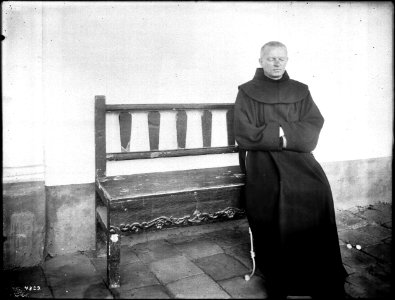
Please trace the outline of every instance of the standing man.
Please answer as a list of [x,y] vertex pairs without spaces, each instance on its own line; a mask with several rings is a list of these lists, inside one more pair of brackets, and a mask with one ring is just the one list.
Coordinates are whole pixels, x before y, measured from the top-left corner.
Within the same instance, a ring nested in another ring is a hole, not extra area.
[[311,152],[315,149],[324,120],[310,93],[307,85],[290,79],[285,69],[288,59],[286,46],[279,42],[269,42],[262,47],[259,62],[262,68],[258,68],[253,79],[239,86],[235,107],[235,136],[240,149],[240,165],[246,174],[246,185],[245,192],[247,217],[253,235],[257,264],[264,276],[269,297],[285,297],[289,295],[303,295],[338,298],[344,296],[344,282],[347,275],[342,263],[338,238],[333,200],[330,186],[324,171]]

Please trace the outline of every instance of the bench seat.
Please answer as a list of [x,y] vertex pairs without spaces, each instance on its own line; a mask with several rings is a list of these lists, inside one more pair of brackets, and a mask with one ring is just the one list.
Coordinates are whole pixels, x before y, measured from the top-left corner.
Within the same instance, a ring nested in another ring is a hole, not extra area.
[[[198,224],[202,221],[212,221],[223,218],[238,218],[234,214],[242,216],[242,210],[236,209],[242,207],[241,198],[241,190],[244,185],[244,175],[241,171],[239,166],[198,169],[116,176],[104,177],[96,181],[96,189],[103,200],[102,205],[98,205],[97,210],[99,217],[103,219],[103,213],[99,213],[104,207],[108,207],[111,212],[110,227],[125,232],[138,232],[142,229],[159,229],[181,225],[187,222]],[[101,220],[104,225],[106,220]]]

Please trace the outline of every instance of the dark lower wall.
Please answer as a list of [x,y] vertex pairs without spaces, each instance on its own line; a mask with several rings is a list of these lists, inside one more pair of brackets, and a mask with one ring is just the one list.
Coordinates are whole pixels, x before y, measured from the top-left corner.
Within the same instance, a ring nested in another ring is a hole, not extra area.
[[46,223],[45,210],[45,192],[44,181],[37,181],[35,182],[29,182],[11,183],[3,184],[3,236],[5,240],[3,244],[3,265],[4,269],[9,269],[17,267],[25,267],[37,265],[43,260],[43,253],[45,241],[45,227]]
[[330,162],[321,164],[326,173],[331,186],[336,209],[346,209],[355,206],[362,206],[379,202],[383,202],[392,203],[392,157],[386,157],[384,158],[377,158],[336,162]]
[[[17,183],[3,184],[3,235],[6,239],[3,245],[3,253],[4,269],[36,265],[43,261],[47,254],[52,256],[95,248],[95,229],[94,208],[95,194],[94,183],[56,186],[44,186],[44,182],[23,182]],[[366,205],[378,202],[392,203],[392,157],[360,160],[321,163],[331,184],[336,209],[345,209],[359,205]]]
[[47,208],[47,224],[46,253],[52,256],[60,254],[68,253],[93,249],[95,244],[95,187],[93,182],[89,184],[79,184],[56,186],[47,186],[45,190],[46,194]]

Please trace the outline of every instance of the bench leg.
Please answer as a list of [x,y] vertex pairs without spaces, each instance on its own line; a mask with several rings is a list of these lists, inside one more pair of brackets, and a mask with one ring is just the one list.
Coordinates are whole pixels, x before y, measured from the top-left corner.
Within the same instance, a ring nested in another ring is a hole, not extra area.
[[99,213],[98,208],[102,206],[103,206],[103,202],[98,192],[96,190],[95,195],[95,226],[96,234],[95,257],[102,257],[106,255],[107,243],[107,234],[108,222],[106,214],[103,215]]
[[106,247],[107,241],[106,234],[99,222],[100,221],[96,220],[96,246],[95,244],[96,250],[95,248],[94,254],[95,258],[102,257],[106,254]]
[[120,288],[120,258],[121,240],[121,236],[119,232],[111,233],[109,231],[107,241],[107,273],[108,283],[110,288]]

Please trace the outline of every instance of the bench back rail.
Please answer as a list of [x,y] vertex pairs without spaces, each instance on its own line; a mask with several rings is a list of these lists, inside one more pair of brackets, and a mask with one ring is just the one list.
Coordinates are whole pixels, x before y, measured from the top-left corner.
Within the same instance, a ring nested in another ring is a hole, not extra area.
[[104,96],[95,96],[95,116],[96,174],[98,178],[106,176],[106,161],[121,160],[146,159],[161,157],[172,157],[194,155],[232,153],[238,151],[233,132],[233,115],[234,104],[212,104],[128,104],[106,105]]

